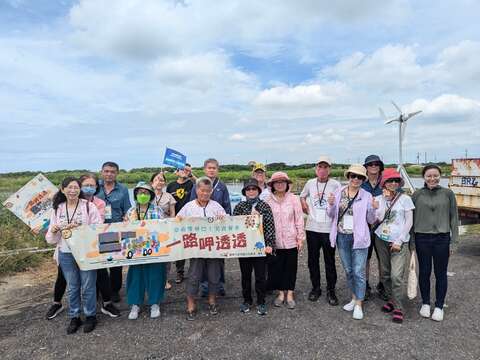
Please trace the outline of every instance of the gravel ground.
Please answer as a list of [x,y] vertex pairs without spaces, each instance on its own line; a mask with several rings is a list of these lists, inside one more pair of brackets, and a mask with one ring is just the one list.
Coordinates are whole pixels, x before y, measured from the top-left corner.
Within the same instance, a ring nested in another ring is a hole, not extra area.
[[[195,322],[185,321],[183,284],[170,290],[160,319],[150,320],[147,308],[136,322],[127,320],[128,309],[126,303],[121,302],[122,317],[113,320],[100,313],[98,328],[92,333],[66,336],[65,329],[68,321],[65,311],[52,321],[44,321],[44,315],[49,305],[51,280],[34,286],[8,290],[8,300],[33,298],[17,306],[15,311],[6,311],[6,307],[0,307],[0,353],[2,359],[236,359],[398,359],[480,359],[480,308],[478,299],[480,286],[480,236],[463,236],[450,261],[449,289],[444,321],[440,323],[420,318],[417,312],[419,304],[417,299],[407,305],[405,322],[400,325],[392,323],[389,317],[381,312],[382,300],[374,299],[366,303],[364,321],[356,321],[339,307],[327,305],[324,294],[315,304],[306,300],[310,287],[305,252],[300,261],[297,285],[297,310],[270,307],[267,317],[260,317],[254,312],[242,314],[238,311],[241,300],[238,264],[234,259],[226,262],[227,296],[219,301],[220,314],[212,317],[207,314],[206,302],[202,300],[199,314]],[[337,260],[339,277],[337,292],[342,304],[348,300],[343,270]],[[4,288],[8,279],[2,279]]]

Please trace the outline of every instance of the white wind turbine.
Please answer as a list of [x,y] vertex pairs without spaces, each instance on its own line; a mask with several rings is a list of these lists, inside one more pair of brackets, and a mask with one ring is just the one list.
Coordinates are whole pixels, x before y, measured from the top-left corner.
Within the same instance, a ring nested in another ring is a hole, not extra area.
[[389,124],[393,122],[399,122],[399,161],[397,170],[398,170],[404,179],[409,188],[413,191],[415,189],[412,182],[409,177],[403,165],[403,142],[406,128],[408,120],[414,116],[422,112],[421,110],[413,112],[407,114],[403,113],[399,106],[395,102],[391,101],[394,106],[399,112],[399,117],[387,118],[384,112],[380,107],[379,110],[382,117],[385,121],[385,124]]

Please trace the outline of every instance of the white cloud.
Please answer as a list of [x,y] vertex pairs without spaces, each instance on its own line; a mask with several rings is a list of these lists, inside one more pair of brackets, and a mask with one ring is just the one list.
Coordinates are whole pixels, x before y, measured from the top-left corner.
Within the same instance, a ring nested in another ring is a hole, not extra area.
[[431,117],[459,117],[460,120],[463,117],[475,114],[480,114],[480,101],[468,98],[466,98],[453,94],[445,94],[431,100],[421,99],[416,99],[406,107],[407,111],[423,110],[424,115]]
[[236,134],[232,134],[229,138],[229,140],[236,141],[241,141],[245,139],[246,139],[246,135],[245,134],[235,133]]

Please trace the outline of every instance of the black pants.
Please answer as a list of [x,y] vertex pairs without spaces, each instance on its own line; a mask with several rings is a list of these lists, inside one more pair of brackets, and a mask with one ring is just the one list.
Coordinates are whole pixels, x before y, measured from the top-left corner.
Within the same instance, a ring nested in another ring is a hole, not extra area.
[[266,276],[265,272],[266,266],[266,257],[254,257],[252,258],[239,258],[241,274],[242,291],[244,302],[249,304],[253,304],[251,291],[252,269],[255,273],[255,291],[257,295],[257,304],[261,305],[265,304],[266,282]]
[[450,252],[450,235],[446,233],[431,234],[415,233],[415,243],[419,266],[419,285],[423,304],[430,304],[430,280],[432,268],[432,259],[433,261],[434,274],[436,279],[435,288],[436,296],[435,307],[443,308],[448,286],[447,270]]
[[[107,302],[111,301],[111,293],[112,293],[109,276],[107,269],[97,269],[97,278],[96,282],[97,290],[97,294],[101,294],[103,302]],[[60,303],[61,302],[67,287],[67,283],[60,266],[58,266],[57,276],[56,281],[54,287],[54,302]]]
[[298,251],[296,247],[291,249],[276,249],[276,255],[269,265],[268,273],[269,279],[269,289],[285,291],[288,290],[294,290],[295,288],[298,260]]
[[112,293],[119,293],[120,290],[122,286],[122,267],[113,267],[111,268],[110,269],[110,279],[111,289]]
[[310,231],[306,231],[306,235],[308,252],[308,266],[313,290],[314,289],[320,289],[321,285],[320,266],[319,262],[320,260],[320,249],[323,249],[323,255],[325,266],[325,273],[327,286],[327,290],[334,290],[336,285],[337,277],[335,262],[335,248],[331,246],[328,233],[321,233]]
[[184,274],[185,270],[185,260],[178,260],[175,262],[177,274],[185,275]]

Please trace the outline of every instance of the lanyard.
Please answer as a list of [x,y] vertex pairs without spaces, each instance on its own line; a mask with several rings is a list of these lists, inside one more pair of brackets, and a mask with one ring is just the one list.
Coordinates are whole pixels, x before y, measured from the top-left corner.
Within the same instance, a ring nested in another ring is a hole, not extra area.
[[348,186],[346,189],[346,194],[349,201],[347,206],[343,212],[340,215],[337,220],[337,223],[339,223],[343,217],[347,212],[352,205],[356,198],[357,198],[359,191],[360,193],[360,188],[352,199],[350,199],[348,190]]
[[140,220],[145,220],[146,217],[150,206],[150,203],[149,203],[145,212],[142,218],[140,215],[140,205],[137,205],[137,219]]
[[[328,178],[323,188],[321,197],[319,203],[320,207],[322,204],[322,202],[324,197],[325,191],[329,180]],[[317,178],[316,184],[317,192],[317,196],[320,197],[320,194],[318,184],[319,182]]]
[[214,183],[213,189],[212,190],[212,194],[214,190],[215,190],[219,183],[220,182],[218,178],[216,178],[213,183]]
[[69,218],[68,208],[68,204],[66,203],[65,202],[66,210],[67,220],[67,224],[70,224],[74,217],[78,207],[80,200],[79,198],[78,200],[71,218]]
[[162,192],[159,198],[157,199],[159,200],[155,200],[157,206],[159,206],[162,198],[164,194],[163,191]]
[[209,204],[209,202],[206,202],[208,203],[204,206],[206,207],[201,207],[199,201],[198,203],[198,199],[196,200],[198,205],[202,208],[204,216],[205,217],[207,217],[206,210],[206,209]]
[[114,192],[115,188],[115,185],[114,187],[107,195],[107,193],[105,189],[105,187],[103,183],[102,185],[102,189],[105,197],[105,201],[107,204],[111,204],[110,199],[109,201],[109,196]]

